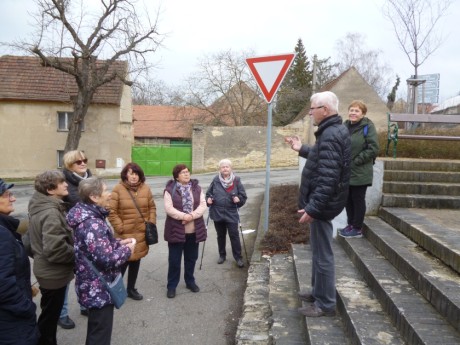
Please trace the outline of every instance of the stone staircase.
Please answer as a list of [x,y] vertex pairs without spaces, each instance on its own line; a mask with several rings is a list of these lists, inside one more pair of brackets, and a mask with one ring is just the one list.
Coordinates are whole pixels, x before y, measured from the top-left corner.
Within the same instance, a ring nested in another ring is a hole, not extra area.
[[[306,327],[305,344],[437,344],[460,344],[460,161],[387,160],[385,164],[382,204],[377,216],[365,217],[364,239],[346,239],[339,236],[334,242],[336,269],[337,306],[338,315],[333,318],[303,318]],[[291,253],[298,289],[309,289],[311,260],[311,253],[308,245],[293,245]],[[274,343],[290,344],[289,339],[279,331],[273,333]],[[284,259],[283,271],[288,272],[289,254]],[[276,307],[272,317],[276,324],[277,316]],[[270,297],[273,289],[274,282],[270,282]],[[290,302],[290,311],[297,307]]]

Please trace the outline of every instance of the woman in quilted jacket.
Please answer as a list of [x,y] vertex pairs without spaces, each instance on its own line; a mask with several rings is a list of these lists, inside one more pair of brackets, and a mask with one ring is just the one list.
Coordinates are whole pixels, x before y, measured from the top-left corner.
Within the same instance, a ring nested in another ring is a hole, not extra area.
[[80,305],[88,309],[88,321],[86,341],[85,345],[110,345],[113,323],[114,304],[109,293],[104,284],[93,270],[88,261],[96,268],[108,283],[112,282],[121,272],[121,267],[126,263],[134,249],[136,242],[133,238],[118,240],[114,237],[112,230],[106,221],[111,194],[107,189],[106,184],[99,178],[91,177],[80,182],[78,190],[82,202],[78,202],[67,214],[67,222],[74,229],[75,273],[75,287]]
[[173,169],[173,175],[174,179],[168,181],[164,191],[164,202],[165,210],[167,215],[165,223],[164,238],[168,243],[169,255],[168,261],[167,294],[167,298],[174,298],[176,294],[176,288],[180,280],[182,253],[184,257],[184,277],[186,288],[197,294],[200,290],[195,281],[194,272],[196,262],[198,258],[199,246],[199,242],[205,241],[207,237],[207,231],[203,216],[207,208],[204,194],[199,184],[197,179],[191,179],[190,171],[185,164],[178,164]]
[[372,121],[365,116],[367,112],[367,107],[363,101],[355,100],[348,106],[348,113],[349,119],[344,122],[350,133],[351,137],[351,153],[352,157],[351,166],[351,173],[348,197],[346,205],[347,221],[347,226],[339,231],[339,235],[350,238],[358,238],[362,237],[362,228],[366,211],[366,203],[365,199],[367,188],[372,185],[373,179],[373,163],[379,151],[378,135],[375,127]]
[[117,238],[123,239],[132,237],[136,239],[136,247],[128,262],[121,268],[123,276],[128,268],[127,292],[129,297],[135,300],[142,300],[143,296],[139,293],[135,287],[140,267],[141,258],[145,257],[148,254],[149,248],[145,240],[145,223],[146,221],[156,224],[156,207],[153,196],[149,186],[145,182],[145,176],[143,171],[139,165],[135,163],[128,163],[121,172],[121,181],[113,188],[110,204],[110,209],[109,220],[115,231]]

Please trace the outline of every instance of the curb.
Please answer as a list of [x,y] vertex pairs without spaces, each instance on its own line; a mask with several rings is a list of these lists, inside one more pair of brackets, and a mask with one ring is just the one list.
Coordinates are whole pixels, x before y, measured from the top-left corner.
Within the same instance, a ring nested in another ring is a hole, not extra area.
[[264,212],[264,203],[262,198],[260,217],[257,226],[257,234],[248,272],[247,285],[245,292],[241,318],[237,330],[235,338],[237,345],[270,345],[274,344],[273,337],[269,334],[273,323],[271,305],[270,307],[269,299],[270,262],[268,258],[263,256],[259,248],[260,242],[264,236],[263,222]]

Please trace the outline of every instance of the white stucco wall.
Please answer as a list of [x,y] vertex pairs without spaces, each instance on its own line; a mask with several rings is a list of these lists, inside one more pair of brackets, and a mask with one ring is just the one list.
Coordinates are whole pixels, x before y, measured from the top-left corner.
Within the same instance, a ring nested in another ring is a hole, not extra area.
[[[0,166],[0,178],[31,178],[43,171],[57,168],[57,151],[64,149],[68,132],[61,132],[57,130],[57,111],[72,111],[71,104],[16,102],[0,103],[0,136],[3,142],[3,154]],[[131,120],[132,113],[123,115],[125,122],[121,123],[120,107],[111,105],[92,106],[85,117],[85,130],[82,134],[79,149],[84,150],[89,160],[88,165],[93,173],[99,175],[117,174],[121,169],[116,166],[117,158],[121,158],[126,162],[131,161],[131,147],[133,140]],[[95,169],[95,163],[97,159],[106,160],[106,169]]]

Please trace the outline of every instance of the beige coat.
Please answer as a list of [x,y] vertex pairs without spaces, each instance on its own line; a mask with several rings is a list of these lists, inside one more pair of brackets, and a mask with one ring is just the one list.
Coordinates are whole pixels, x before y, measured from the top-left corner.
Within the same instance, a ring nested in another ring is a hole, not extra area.
[[156,224],[156,207],[150,187],[144,183],[139,186],[137,192],[130,191],[143,215],[142,219],[131,198],[125,186],[121,182],[113,188],[110,206],[110,211],[109,220],[113,227],[117,238],[135,238],[137,242],[134,251],[129,260],[130,261],[135,261],[140,259],[148,254],[149,248],[145,241],[145,225],[144,220]]

